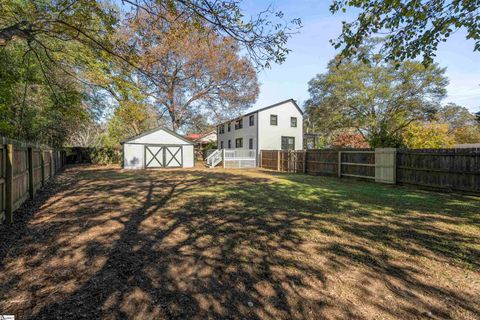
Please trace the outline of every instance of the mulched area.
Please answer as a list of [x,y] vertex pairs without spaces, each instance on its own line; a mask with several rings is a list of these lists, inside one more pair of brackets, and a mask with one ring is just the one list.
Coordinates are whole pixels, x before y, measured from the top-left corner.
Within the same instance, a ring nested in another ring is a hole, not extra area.
[[277,174],[260,170],[242,171],[215,169],[128,171],[116,167],[79,166],[68,168],[47,185],[37,196],[15,213],[15,224],[0,226],[0,314],[15,314],[21,319],[320,319],[480,319],[480,198],[419,191],[353,181],[340,181],[329,178]]

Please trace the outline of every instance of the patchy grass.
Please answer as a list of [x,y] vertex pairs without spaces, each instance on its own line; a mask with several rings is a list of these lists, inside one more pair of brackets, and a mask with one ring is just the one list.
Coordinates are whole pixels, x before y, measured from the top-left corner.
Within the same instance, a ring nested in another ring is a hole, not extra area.
[[149,319],[169,318],[302,319],[330,318],[334,319],[411,318],[476,319],[480,313],[480,197],[438,193],[350,180],[259,171],[210,170],[128,171],[110,167],[72,167],[56,178],[51,190],[42,193],[36,202],[17,214],[18,220],[12,227],[1,226],[0,314],[16,313],[26,318],[58,319],[62,318]]

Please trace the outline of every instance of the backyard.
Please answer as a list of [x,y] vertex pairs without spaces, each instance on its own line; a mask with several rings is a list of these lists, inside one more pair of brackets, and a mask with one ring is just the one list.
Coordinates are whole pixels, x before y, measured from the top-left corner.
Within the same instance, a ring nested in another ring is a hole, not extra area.
[[384,185],[354,180],[281,173],[264,170],[186,169],[168,170],[122,170],[117,167],[77,166],[67,168],[36,198],[15,214],[16,223],[0,226],[0,314],[18,314],[22,318],[56,319],[87,318],[121,319],[125,318],[152,319],[190,318],[197,319],[316,319],[323,318],[346,319],[412,319],[474,319],[480,316],[480,197],[424,191],[406,187]]

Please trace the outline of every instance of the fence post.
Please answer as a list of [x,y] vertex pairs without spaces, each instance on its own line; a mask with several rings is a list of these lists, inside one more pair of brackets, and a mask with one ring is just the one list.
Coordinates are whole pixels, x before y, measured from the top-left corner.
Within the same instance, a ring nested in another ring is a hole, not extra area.
[[41,186],[43,187],[45,184],[45,166],[44,157],[44,153],[43,149],[40,149],[40,153],[41,167]]
[[277,151],[277,171],[280,171],[280,158],[281,152],[279,151]]
[[13,158],[14,154],[13,149],[13,144],[6,144],[6,162],[5,193],[5,218],[8,224],[13,222]]
[[342,174],[341,169],[342,171],[342,152],[340,151],[338,151],[338,177],[340,178]]
[[395,184],[396,182],[396,166],[397,148],[375,148],[375,182]]
[[303,173],[305,174],[307,170],[306,169],[306,156],[307,150],[304,150],[303,153]]
[[54,174],[54,167],[53,158],[53,154],[52,150],[49,150],[50,164],[50,178],[52,178]]
[[27,161],[28,169],[28,175],[29,191],[30,199],[33,199],[34,195],[34,191],[33,174],[33,151],[32,147],[28,147],[27,151],[28,163]]

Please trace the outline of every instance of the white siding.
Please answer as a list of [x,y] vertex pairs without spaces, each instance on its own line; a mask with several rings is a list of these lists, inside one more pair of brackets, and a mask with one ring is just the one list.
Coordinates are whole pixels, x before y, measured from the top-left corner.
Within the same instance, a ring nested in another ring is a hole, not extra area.
[[217,145],[220,150],[221,146],[221,141],[223,141],[223,148],[228,150],[228,140],[232,141],[231,142],[231,149],[235,149],[235,139],[239,138],[243,138],[243,145],[242,149],[249,149],[249,139],[253,137],[253,149],[257,149],[257,124],[258,122],[257,113],[254,113],[254,125],[252,126],[249,125],[249,115],[243,117],[243,128],[241,129],[235,130],[235,121],[231,121],[231,130],[232,131],[228,132],[228,123],[224,123],[225,129],[225,133],[223,134],[219,133]]
[[144,168],[144,145],[138,144],[131,144],[125,143],[123,147],[124,149],[124,158],[123,160],[124,168],[135,169],[140,169]]
[[[281,150],[281,136],[294,137],[295,139],[295,150],[303,150],[303,117],[301,113],[291,101],[285,103],[265,110],[258,113],[259,123],[259,150],[263,149],[266,150]],[[278,122],[276,126],[270,125],[270,115],[277,115]],[[290,121],[291,117],[297,117],[297,127],[291,127]]]
[[145,145],[178,145],[183,147],[183,168],[194,167],[194,148],[193,144],[189,143],[165,130],[160,129],[151,133],[126,142],[123,146],[124,154],[123,165],[124,163],[124,168],[136,169],[140,169],[144,168],[145,162],[144,158],[145,152]]
[[194,167],[194,146],[192,145],[183,145],[183,167],[185,168],[189,168]]

